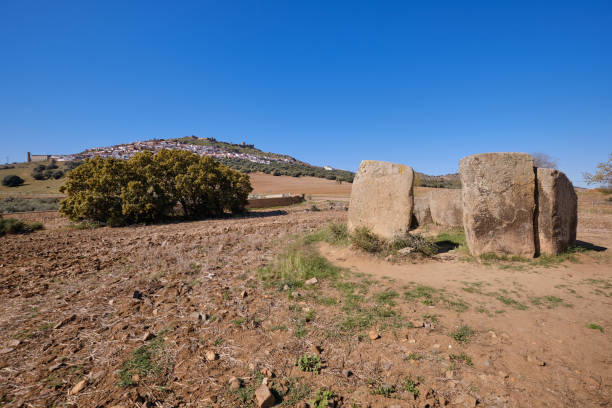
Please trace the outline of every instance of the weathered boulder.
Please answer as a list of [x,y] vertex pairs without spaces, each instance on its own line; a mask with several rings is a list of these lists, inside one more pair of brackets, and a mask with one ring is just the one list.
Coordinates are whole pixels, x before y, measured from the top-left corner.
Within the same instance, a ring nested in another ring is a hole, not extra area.
[[534,161],[530,155],[522,153],[485,153],[466,157],[459,161],[459,171],[462,184],[463,221],[468,247],[473,255],[488,253],[507,254],[531,257],[535,255],[534,217],[535,207],[535,182]]
[[569,246],[574,244],[576,239],[577,217],[577,196],[570,180],[559,170],[544,168],[538,168],[536,173],[537,181],[537,230],[538,240],[536,240],[537,250],[540,254],[557,255],[563,251]]
[[429,206],[432,220],[436,225],[454,227],[463,225],[463,215],[461,193],[461,189],[436,189],[429,192]]
[[414,196],[414,203],[413,214],[416,221],[416,226],[422,226],[433,222],[429,205],[430,198],[428,194],[424,196]]
[[412,167],[386,162],[363,160],[353,181],[348,218],[348,231],[364,226],[369,228],[372,232],[385,239],[392,239],[409,231],[413,209],[413,190],[414,172]]

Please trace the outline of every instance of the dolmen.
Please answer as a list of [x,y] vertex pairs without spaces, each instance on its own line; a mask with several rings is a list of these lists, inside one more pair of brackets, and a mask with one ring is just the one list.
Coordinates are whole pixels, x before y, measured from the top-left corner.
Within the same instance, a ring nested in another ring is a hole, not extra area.
[[556,255],[575,243],[577,222],[577,197],[571,182],[562,172],[553,169],[535,168],[533,158],[526,153],[484,153],[462,158],[459,163],[459,170],[462,186],[463,224],[469,250],[474,256],[489,253],[527,257],[533,257],[541,254]]

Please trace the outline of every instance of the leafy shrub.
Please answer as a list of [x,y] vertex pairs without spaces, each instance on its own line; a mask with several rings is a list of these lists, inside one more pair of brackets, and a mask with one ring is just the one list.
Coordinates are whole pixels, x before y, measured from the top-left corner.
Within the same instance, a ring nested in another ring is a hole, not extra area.
[[51,170],[59,168],[55,160],[53,158],[45,168],[47,170]]
[[31,176],[36,180],[58,179],[64,177],[64,171],[57,169],[58,165],[53,162],[53,164],[46,165],[37,165],[32,171]]
[[60,212],[73,220],[88,220],[106,223],[112,226],[141,222],[152,222],[174,215],[175,208],[180,207],[183,215],[190,218],[221,216],[227,211],[234,213],[244,212],[248,199],[248,195],[252,190],[248,176],[232,170],[209,157],[203,157],[187,151],[177,150],[163,150],[155,154],[148,152],[139,153],[126,161],[117,159],[96,157],[88,160],[67,174],[68,180],[59,190],[68,196],[60,203]]
[[64,164],[66,171],[69,171],[74,169],[83,164],[85,162],[78,160],[72,160],[74,161],[69,161]]
[[39,222],[27,223],[22,220],[10,218],[0,218],[0,236],[4,236],[6,234],[22,234],[29,233],[34,231],[43,229],[44,228],[43,224]]
[[25,182],[24,181],[23,179],[16,175],[8,175],[3,178],[2,183],[5,186],[12,187],[16,187],[21,185]]
[[303,355],[297,359],[296,364],[302,371],[307,372],[314,372],[318,374],[322,367],[322,362],[320,357],[316,355],[311,356],[307,355]]

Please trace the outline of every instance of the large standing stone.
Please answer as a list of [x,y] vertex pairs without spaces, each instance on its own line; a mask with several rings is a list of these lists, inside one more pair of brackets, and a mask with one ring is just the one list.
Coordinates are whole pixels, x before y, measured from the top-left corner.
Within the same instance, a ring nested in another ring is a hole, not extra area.
[[573,185],[563,172],[553,169],[537,168],[537,200],[538,204],[537,223],[537,232],[539,244],[539,254],[556,255],[575,243],[577,223],[577,197]]
[[433,222],[429,205],[429,195],[422,196],[414,196],[414,204],[413,213],[416,220],[416,226],[422,226]]
[[535,177],[533,157],[523,153],[485,153],[462,158],[459,163],[459,171],[462,184],[463,222],[469,249],[473,255],[488,253],[507,254],[531,257],[535,255],[534,219],[535,205]]
[[386,239],[392,239],[409,231],[413,209],[413,188],[414,172],[412,167],[386,162],[363,160],[353,181],[348,218],[348,227],[350,231],[362,226],[368,227],[375,234]]
[[433,223],[442,226],[454,227],[463,225],[463,217],[461,193],[461,189],[436,189],[429,192],[429,206]]

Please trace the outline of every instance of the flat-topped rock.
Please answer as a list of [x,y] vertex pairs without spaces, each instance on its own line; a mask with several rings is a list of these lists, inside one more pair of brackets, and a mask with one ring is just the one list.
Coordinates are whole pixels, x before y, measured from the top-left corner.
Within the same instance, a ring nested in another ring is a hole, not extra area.
[[468,247],[473,255],[488,253],[505,254],[533,257],[536,253],[534,231],[535,193],[535,175],[533,157],[524,153],[486,153],[465,157],[459,161],[459,171],[462,184],[463,222]]
[[348,218],[348,230],[353,231],[359,227],[367,227],[374,233],[384,239],[391,239],[409,232],[413,210],[413,190],[414,172],[412,168],[404,165],[378,161],[363,160],[353,181]]
[[562,252],[569,246],[575,244],[577,224],[577,196],[571,182],[564,173],[554,169],[537,168],[537,194],[538,208],[537,221],[538,249],[540,254],[557,255]]
[[431,216],[433,223],[442,226],[457,227],[463,225],[463,216],[461,190],[459,189],[437,189],[429,191],[429,205]]

